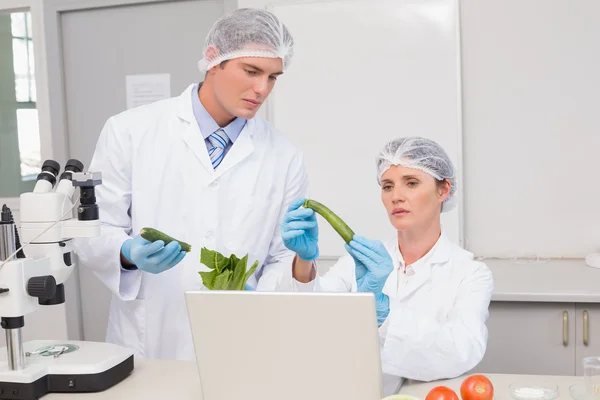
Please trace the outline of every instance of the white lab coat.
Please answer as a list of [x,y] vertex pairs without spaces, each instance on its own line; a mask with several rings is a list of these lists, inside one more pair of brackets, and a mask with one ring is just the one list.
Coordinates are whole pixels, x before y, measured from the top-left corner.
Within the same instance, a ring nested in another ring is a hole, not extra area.
[[[257,259],[260,267],[248,283],[253,287],[260,276],[257,290],[273,290],[281,274],[291,275],[290,267],[293,254],[283,245],[280,233],[280,222],[290,202],[299,197],[307,195],[307,177],[301,154],[289,141],[261,118],[250,119],[216,171],[212,167],[206,147],[192,110],[191,84],[181,96],[132,109],[110,118],[102,131],[89,170],[103,173],[103,184],[96,189],[103,234],[97,238],[75,240],[75,248],[83,268],[89,268],[112,292],[107,341],[131,348],[142,357],[195,360],[184,295],[185,290],[205,290],[198,272],[209,269],[199,263],[201,247],[217,250],[226,255],[233,253],[241,257],[249,253],[248,268]],[[120,249],[123,242],[144,227],[153,227],[192,245],[192,251],[174,268],[159,274],[121,270]]]
[[[379,330],[385,395],[396,393],[400,388],[404,379],[427,381],[456,377],[474,368],[483,358],[487,343],[488,332],[485,324],[488,317],[488,310],[493,290],[493,275],[485,264],[474,260],[472,254],[452,243],[442,234],[433,248],[422,258],[404,270],[405,266],[395,238],[384,243],[396,267],[387,279],[383,291],[390,299],[390,314]],[[350,255],[345,255],[328,272],[305,285],[292,278],[282,279],[277,287],[281,290],[349,292],[357,290],[354,261]]]

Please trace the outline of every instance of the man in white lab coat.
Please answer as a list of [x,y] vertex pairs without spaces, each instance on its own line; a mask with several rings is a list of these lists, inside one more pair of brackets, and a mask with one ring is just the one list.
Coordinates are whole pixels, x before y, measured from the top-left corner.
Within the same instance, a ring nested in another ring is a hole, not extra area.
[[398,233],[388,240],[383,242],[356,235],[345,245],[348,252],[323,276],[317,274],[313,261],[319,255],[317,219],[313,210],[301,207],[303,198],[292,203],[282,225],[284,244],[297,254],[292,267],[292,276],[280,281],[278,289],[298,291],[367,292],[374,293],[380,340],[385,395],[396,393],[406,378],[427,381],[456,377],[469,371],[481,361],[485,353],[488,334],[486,323],[493,287],[493,275],[484,263],[474,260],[473,254],[452,243],[443,233],[440,221],[440,214],[453,208],[456,203],[456,174],[452,162],[442,147],[428,138],[410,137],[390,141],[382,150],[377,158],[377,178],[381,188],[381,199],[391,223]]
[[[108,119],[98,141],[90,170],[103,172],[103,183],[96,191],[102,225],[102,236],[96,238],[76,240],[76,250],[83,267],[90,268],[112,292],[107,341],[131,348],[139,355],[149,358],[195,359],[184,296],[185,290],[203,290],[203,286],[199,271],[208,270],[199,263],[201,247],[240,257],[249,254],[248,267],[257,260],[260,266],[249,282],[250,288],[272,290],[284,273],[288,275],[293,255],[283,244],[280,233],[280,222],[291,200],[307,194],[307,177],[301,153],[267,122],[254,116],[288,65],[292,56],[293,40],[285,26],[272,13],[254,9],[239,9],[227,14],[215,23],[207,37],[199,67],[206,75],[203,84],[189,86],[180,96],[129,110]],[[187,255],[176,241],[166,245],[161,241],[150,243],[138,234],[143,227],[152,227],[193,246]]]

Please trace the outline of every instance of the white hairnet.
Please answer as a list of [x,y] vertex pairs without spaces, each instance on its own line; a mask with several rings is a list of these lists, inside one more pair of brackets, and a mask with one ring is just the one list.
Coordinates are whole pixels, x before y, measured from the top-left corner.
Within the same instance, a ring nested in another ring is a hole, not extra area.
[[[242,57],[254,57],[281,58],[284,71],[289,64],[293,53],[293,38],[287,29],[275,15],[265,10],[249,8],[240,8],[227,13],[214,24],[206,38],[201,59],[198,64],[200,71],[205,72],[224,61]],[[209,46],[214,46],[218,50],[216,57],[206,53]]]
[[381,184],[381,178],[385,171],[393,165],[399,165],[420,170],[430,175],[439,181],[449,179],[451,184],[451,190],[449,195],[442,205],[442,212],[449,211],[455,207],[456,203],[456,179],[454,166],[448,155],[442,147],[433,140],[421,137],[408,137],[393,140],[387,143],[378,156],[376,162],[378,177],[378,183]]

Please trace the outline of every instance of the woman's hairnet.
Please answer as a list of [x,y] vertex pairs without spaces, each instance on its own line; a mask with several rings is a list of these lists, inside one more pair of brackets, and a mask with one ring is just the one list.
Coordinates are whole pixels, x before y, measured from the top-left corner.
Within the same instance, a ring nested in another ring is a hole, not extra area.
[[[216,22],[211,29],[205,41],[202,58],[197,65],[200,71],[205,72],[224,61],[242,57],[256,57],[281,58],[284,71],[289,64],[293,53],[293,38],[287,29],[274,14],[265,10],[249,8],[240,8],[227,13]],[[216,56],[207,53],[207,49],[213,45],[217,50]]]
[[387,143],[381,151],[376,160],[377,171],[378,175],[378,183],[381,184],[381,178],[385,171],[393,165],[399,165],[420,170],[430,175],[439,181],[449,179],[451,186],[451,190],[449,195],[442,205],[442,212],[449,211],[455,207],[456,203],[456,179],[455,170],[452,162],[445,150],[437,143],[433,140],[422,137],[407,137],[393,140]]

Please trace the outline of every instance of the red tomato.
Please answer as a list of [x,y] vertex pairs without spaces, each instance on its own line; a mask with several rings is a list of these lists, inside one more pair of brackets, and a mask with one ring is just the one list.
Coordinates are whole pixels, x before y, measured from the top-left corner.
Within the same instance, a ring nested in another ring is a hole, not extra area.
[[445,386],[437,386],[430,390],[425,399],[426,400],[459,400],[458,396],[455,391]]
[[460,389],[460,393],[463,400],[492,400],[494,393],[494,389],[492,384],[490,380],[486,377],[482,375],[472,375],[465,379],[461,385]]

